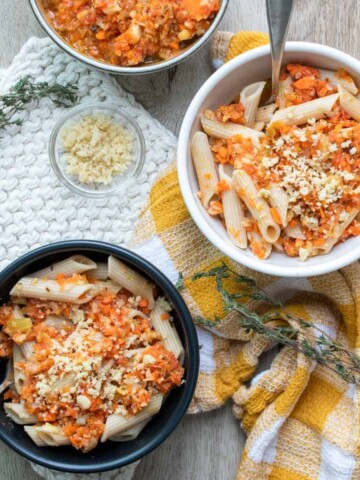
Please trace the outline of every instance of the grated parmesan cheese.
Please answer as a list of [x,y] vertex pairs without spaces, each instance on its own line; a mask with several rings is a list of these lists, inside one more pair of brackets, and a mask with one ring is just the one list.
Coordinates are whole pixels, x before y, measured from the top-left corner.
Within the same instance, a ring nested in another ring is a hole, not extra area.
[[86,184],[95,183],[107,185],[111,183],[113,176],[124,174],[132,158],[133,148],[133,142],[132,137],[128,131],[120,125],[116,123],[110,116],[104,115],[100,115],[92,116],[85,116],[77,123],[72,124],[69,128],[65,129],[61,137],[65,153],[63,158],[67,165],[66,170],[68,174],[78,176],[80,183]]

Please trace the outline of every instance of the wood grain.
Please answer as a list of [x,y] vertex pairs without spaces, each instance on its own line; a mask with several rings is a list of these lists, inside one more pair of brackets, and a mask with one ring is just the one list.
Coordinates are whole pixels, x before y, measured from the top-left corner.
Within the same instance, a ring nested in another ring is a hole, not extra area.
[[[232,416],[230,404],[221,410],[198,416],[185,418],[173,435],[159,448],[142,461],[136,472],[135,480],[206,480],[233,480],[245,436]],[[178,133],[184,113],[195,93],[212,72],[208,58],[208,48],[205,48],[185,63],[177,67],[174,71],[134,78],[122,77],[118,79],[122,86],[136,97],[154,116],[173,132]],[[360,3],[356,0],[297,0],[289,35],[289,39],[317,42],[338,48],[356,57],[360,49],[360,39],[358,35],[358,20],[360,12]],[[44,34],[34,18],[26,0],[0,0],[0,16],[2,20],[0,32],[0,67],[7,67],[23,44],[32,36],[43,36]],[[228,30],[261,30],[266,31],[265,0],[230,0],[230,6],[220,28]],[[28,463],[4,445],[0,445],[0,480],[34,480],[38,478],[30,469]],[[265,359],[262,366],[268,365],[270,361]]]

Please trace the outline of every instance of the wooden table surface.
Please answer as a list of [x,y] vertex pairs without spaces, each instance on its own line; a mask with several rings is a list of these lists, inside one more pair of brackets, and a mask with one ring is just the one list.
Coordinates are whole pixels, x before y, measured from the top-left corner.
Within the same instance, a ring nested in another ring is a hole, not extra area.
[[[245,437],[231,413],[231,405],[220,410],[197,416],[189,416],[184,419],[174,434],[155,451],[142,461],[135,474],[135,480],[211,480],[233,480]],[[178,133],[186,109],[195,93],[211,73],[208,57],[208,49],[206,46],[202,51],[177,68],[173,79],[168,72],[140,77],[118,78],[121,85],[133,94],[152,114],[174,133]],[[289,35],[290,40],[309,41],[330,45],[356,57],[360,55],[360,39],[358,27],[360,4],[357,0],[297,0]],[[0,0],[0,68],[8,66],[23,44],[32,36],[45,36],[31,12],[27,0]],[[230,5],[220,28],[226,30],[235,31],[241,29],[266,31],[265,0],[230,0]],[[27,462],[4,445],[0,444],[0,480],[34,480],[40,478],[30,470]]]

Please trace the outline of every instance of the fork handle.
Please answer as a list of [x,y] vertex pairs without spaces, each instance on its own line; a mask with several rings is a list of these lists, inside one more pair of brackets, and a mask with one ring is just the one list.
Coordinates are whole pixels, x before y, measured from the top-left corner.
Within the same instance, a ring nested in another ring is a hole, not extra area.
[[279,87],[279,79],[285,42],[289,26],[291,15],[293,8],[293,0],[266,0],[267,19],[271,43],[272,71],[272,94],[277,95]]

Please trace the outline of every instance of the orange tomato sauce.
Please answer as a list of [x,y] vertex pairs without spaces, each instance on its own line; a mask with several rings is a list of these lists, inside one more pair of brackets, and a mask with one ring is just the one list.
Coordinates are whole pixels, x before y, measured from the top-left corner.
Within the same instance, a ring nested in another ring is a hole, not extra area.
[[76,50],[97,60],[120,66],[133,66],[152,61],[166,60],[176,55],[192,41],[205,33],[208,29],[216,13],[219,9],[219,0],[144,0],[140,2],[136,0],[42,0],[43,6],[50,23],[58,34]]

